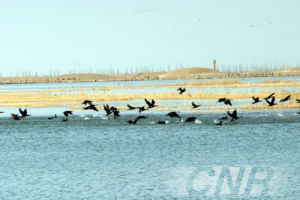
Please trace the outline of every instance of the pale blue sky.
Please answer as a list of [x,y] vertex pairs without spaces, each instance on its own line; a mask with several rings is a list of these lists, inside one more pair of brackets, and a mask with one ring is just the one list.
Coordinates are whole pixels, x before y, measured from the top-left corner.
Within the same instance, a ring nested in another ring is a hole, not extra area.
[[164,65],[203,66],[209,66],[212,59],[216,59],[218,64],[240,64],[285,63],[293,65],[300,63],[300,21],[300,0],[0,0],[0,67],[2,75],[14,75],[16,71],[37,70],[41,73],[47,72],[51,69],[59,69],[62,74],[73,68],[110,67],[118,68],[143,65],[160,67]]

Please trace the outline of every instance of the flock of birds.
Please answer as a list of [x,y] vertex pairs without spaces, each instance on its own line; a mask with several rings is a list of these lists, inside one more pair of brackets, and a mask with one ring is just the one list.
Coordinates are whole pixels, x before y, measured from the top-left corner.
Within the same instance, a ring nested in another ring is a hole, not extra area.
[[[137,124],[138,120],[144,119],[148,118],[140,113],[158,106],[153,98],[151,101],[144,99],[147,106],[133,106],[127,104],[128,110],[138,110],[139,116],[132,120],[127,121],[128,124]],[[237,120],[241,117],[237,113],[237,109],[232,112],[228,111],[226,116],[222,117],[217,120],[215,124],[222,127],[223,120],[229,120],[232,122]],[[262,99],[252,96],[253,101],[252,104],[256,104],[262,102],[265,100],[269,106],[273,106],[277,105],[275,97],[275,93],[271,93],[270,95]],[[107,116],[113,115],[113,118],[120,118],[120,111],[117,107],[113,106],[108,106],[110,105],[104,103],[103,108]],[[182,122],[194,122],[198,119],[195,117],[187,117],[184,121],[178,112],[172,112],[168,112],[166,116],[173,118],[178,118]],[[23,109],[19,108],[19,114],[12,113],[10,117],[14,120],[19,120],[26,117],[30,116],[27,111],[27,109],[21,110]],[[85,100],[81,103],[85,105],[84,110],[93,110],[97,112],[99,111],[93,101],[89,100]],[[219,98],[217,102],[220,103],[224,103],[225,105],[232,106],[232,100],[225,98]],[[73,111],[69,110],[63,111],[64,119],[63,117],[62,122],[68,121],[68,116],[73,115]],[[284,98],[280,99],[279,103],[285,102],[291,100],[291,95],[289,95]],[[186,88],[178,88],[179,94],[181,95],[186,92]],[[200,107],[202,105],[192,102],[192,108],[195,109]],[[156,124],[166,124],[169,122],[166,120],[161,120],[156,122]],[[49,121],[53,119],[58,118],[56,114],[48,118]],[[300,103],[300,99],[296,99],[296,103]],[[296,113],[300,115],[300,112]]]

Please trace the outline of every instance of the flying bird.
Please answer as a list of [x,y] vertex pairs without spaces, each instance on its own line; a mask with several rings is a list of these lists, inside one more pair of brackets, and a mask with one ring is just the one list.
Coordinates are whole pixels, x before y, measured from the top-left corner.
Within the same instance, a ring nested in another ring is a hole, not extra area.
[[11,117],[15,120],[20,120],[21,117],[17,114],[11,114]]
[[107,116],[111,114],[112,112],[112,111],[108,104],[104,104],[103,106],[104,110],[105,111]]
[[228,105],[232,106],[231,101],[230,99],[224,98],[219,98],[217,102],[219,103],[223,103],[222,102],[226,105]]
[[28,116],[32,116],[27,114],[27,110],[26,107],[23,111],[20,107],[19,110],[19,111],[21,115],[21,118],[27,117]]
[[256,97],[256,99],[253,95],[252,98],[254,101],[252,104],[257,104],[255,103],[263,102],[259,100],[259,97]]
[[268,99],[265,99],[266,101],[269,105],[270,106],[278,105],[275,103],[275,97],[273,96],[270,102]]
[[290,100],[291,95],[286,96],[283,100],[282,98],[280,101],[281,102],[285,102],[289,100]]
[[130,106],[132,105],[127,104],[128,110],[133,110],[138,108],[139,107]]
[[182,94],[187,91],[186,90],[185,88],[181,88],[181,87],[177,89],[179,92],[179,94]]
[[153,98],[151,102],[146,99],[144,99],[146,103],[147,104],[149,109],[155,107],[157,107],[157,105],[155,105],[155,100],[154,102]]
[[200,103],[198,106],[196,103],[192,102],[191,104],[192,104],[193,109],[200,107]]
[[241,117],[238,117],[237,114],[237,110],[234,110],[231,114],[228,110],[227,114],[233,119],[230,121],[235,121]]
[[97,112],[98,112],[98,110],[95,105],[91,103],[92,104],[87,105],[89,106],[84,107],[84,110],[93,110]]
[[177,118],[181,118],[181,116],[176,112],[170,112],[165,116],[168,116],[172,118],[176,117]]

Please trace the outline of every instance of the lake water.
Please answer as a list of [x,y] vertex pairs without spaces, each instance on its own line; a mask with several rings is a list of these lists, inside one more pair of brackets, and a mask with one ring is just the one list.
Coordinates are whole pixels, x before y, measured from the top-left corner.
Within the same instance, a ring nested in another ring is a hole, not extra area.
[[[191,115],[197,117],[197,122],[183,123],[176,119],[167,118],[166,112],[145,112],[146,119],[141,120],[135,125],[130,125],[125,122],[134,118],[139,114],[134,111],[121,111],[121,117],[117,119],[107,118],[102,111],[98,113],[89,111],[75,111],[67,122],[62,122],[62,117],[52,120],[46,119],[51,115],[60,113],[66,108],[60,107],[50,108],[30,108],[29,113],[33,115],[16,122],[9,117],[9,113],[16,112],[18,108],[0,108],[6,113],[0,114],[0,189],[0,199],[68,199],[72,200],[81,199],[129,199],[145,200],[154,199],[279,199],[295,200],[300,198],[300,131],[300,119],[299,110],[245,111],[237,113],[241,118],[234,122],[224,120],[223,126],[215,126],[216,120],[226,114],[200,114],[181,111],[184,120]],[[155,124],[160,120],[168,120],[168,124],[164,125]]]

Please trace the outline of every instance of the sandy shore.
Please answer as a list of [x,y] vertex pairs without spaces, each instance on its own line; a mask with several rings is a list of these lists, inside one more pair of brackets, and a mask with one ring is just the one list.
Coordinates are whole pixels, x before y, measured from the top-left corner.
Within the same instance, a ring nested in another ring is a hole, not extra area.
[[[228,80],[226,81],[206,81],[184,82],[176,84],[160,85],[147,85],[147,84],[135,86],[120,86],[116,85],[107,87],[91,88],[85,88],[57,89],[42,90],[2,91],[0,93],[0,107],[41,107],[63,106],[72,109],[82,109],[82,105],[81,102],[86,99],[92,100],[98,104],[100,109],[102,109],[102,103],[108,103],[121,102],[128,103],[135,101],[140,102],[139,106],[144,105],[144,99],[155,99],[159,105],[160,101],[169,100],[180,100],[184,103],[181,105],[171,104],[167,106],[161,105],[155,109],[163,111],[170,109],[176,110],[178,109],[191,110],[190,101],[195,100],[202,105],[201,110],[209,112],[209,111],[224,110],[230,108],[213,103],[205,103],[200,101],[212,100],[214,102],[221,97],[225,97],[233,100],[233,107],[238,109],[249,110],[285,109],[300,109],[300,104],[295,101],[295,99],[300,99],[300,90],[296,90],[300,87],[300,82],[296,81],[270,80],[257,83],[244,83],[237,80]],[[290,94],[292,95],[292,100],[272,107],[268,106],[266,103],[262,104],[252,105],[252,96],[266,97],[271,92],[263,87],[279,87],[283,89],[280,92],[276,91],[275,99],[280,99]],[[261,91],[256,93],[245,92],[241,93],[234,89],[233,92],[216,93],[210,92],[189,92],[189,87],[190,88],[261,88]],[[141,89],[144,88],[152,88],[154,92],[158,88],[168,89],[166,92],[138,93],[130,92],[130,90]],[[186,87],[188,91],[182,95],[179,95],[175,89],[181,86]],[[125,94],[115,93],[111,92],[114,90],[122,90],[127,88],[129,92]],[[295,92],[289,93],[284,90],[285,87],[295,87]],[[96,91],[101,91],[101,94],[95,94]],[[119,108],[122,109],[128,109],[124,106]],[[238,106],[234,105],[238,103]]]

